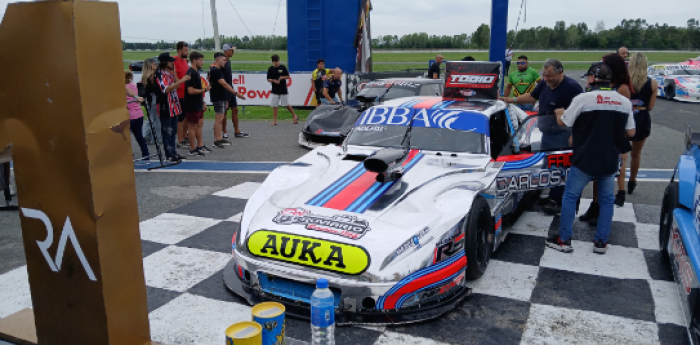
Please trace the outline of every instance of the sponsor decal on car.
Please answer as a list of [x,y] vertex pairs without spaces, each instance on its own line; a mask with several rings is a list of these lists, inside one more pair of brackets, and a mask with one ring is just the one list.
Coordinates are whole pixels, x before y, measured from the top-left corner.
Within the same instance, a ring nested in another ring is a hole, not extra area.
[[572,166],[571,161],[573,155],[572,151],[568,153],[556,154],[548,155],[545,164],[547,169],[560,168],[569,168]]
[[455,73],[453,72],[449,77],[445,86],[450,87],[480,89],[487,89],[493,87],[498,76],[491,74],[473,74]]
[[371,81],[367,83],[366,83],[365,87],[385,87],[387,88],[393,86],[401,86],[405,87],[416,88],[420,87],[420,84],[415,83],[406,81],[396,80],[380,80],[376,81]]
[[528,172],[511,176],[496,178],[497,190],[500,193],[512,191],[524,191],[551,187],[562,186],[566,184],[566,179],[570,169],[562,169],[557,168],[550,170],[544,170]]
[[691,294],[692,284],[695,275],[692,267],[687,255],[678,227],[674,225],[673,228],[672,239],[673,261],[674,269],[678,274],[680,282],[685,290],[686,294]]
[[273,218],[273,222],[282,225],[293,225],[297,224],[304,225],[307,230],[314,230],[333,234],[352,239],[358,239],[365,235],[367,231],[371,230],[368,221],[361,220],[354,216],[348,216],[338,215],[330,216],[316,215],[302,208],[288,208],[281,211]]
[[437,242],[433,257],[433,264],[444,261],[458,253],[463,252],[465,235],[460,226],[461,222],[453,227],[442,239]]
[[351,275],[358,275],[362,273],[369,267],[370,257],[367,251],[359,246],[334,242],[315,238],[265,230],[261,230],[254,233],[248,238],[247,245],[248,251],[255,256],[296,264],[309,267]]
[[358,126],[354,128],[354,131],[359,132],[383,132],[386,130],[386,126]]

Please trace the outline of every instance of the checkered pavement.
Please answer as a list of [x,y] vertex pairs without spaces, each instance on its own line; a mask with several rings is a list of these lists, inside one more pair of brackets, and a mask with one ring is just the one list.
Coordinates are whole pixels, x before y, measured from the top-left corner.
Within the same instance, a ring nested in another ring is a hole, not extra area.
[[[658,245],[658,227],[652,218],[637,216],[633,205],[627,204],[621,208],[616,208],[609,248],[606,255],[592,254],[592,241],[596,229],[578,221],[574,223],[573,254],[567,254],[544,248],[544,239],[550,232],[558,231],[559,218],[537,212],[536,206],[523,214],[515,224],[505,229],[510,231],[506,240],[495,253],[486,273],[481,279],[468,283],[473,289],[473,295],[451,312],[435,320],[411,325],[380,327],[357,326],[336,328],[336,344],[562,344],[567,343],[684,344],[688,342],[678,295],[669,264],[661,256]],[[142,244],[152,339],[167,344],[217,344],[222,342],[224,330],[229,324],[250,319],[251,307],[224,287],[222,280],[223,269],[231,257],[231,237],[247,200],[260,184],[248,182],[219,192],[141,223]],[[0,276],[0,317],[5,317],[31,305],[25,266]],[[310,340],[309,322],[288,317],[286,330],[289,338]],[[586,211],[591,200],[582,200],[581,210]]]

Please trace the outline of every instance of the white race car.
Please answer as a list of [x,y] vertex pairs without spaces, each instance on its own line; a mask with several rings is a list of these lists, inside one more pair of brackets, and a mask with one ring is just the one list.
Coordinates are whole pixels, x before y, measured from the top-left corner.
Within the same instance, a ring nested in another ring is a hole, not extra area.
[[224,270],[224,282],[229,289],[252,304],[267,300],[284,303],[289,314],[309,318],[309,301],[317,278],[327,278],[335,295],[337,324],[368,323],[407,323],[433,318],[448,312],[471,292],[465,281],[477,279],[486,271],[492,253],[507,237],[502,224],[514,220],[536,190],[564,185],[571,162],[570,129],[558,126],[553,115],[529,116],[517,108],[497,100],[497,77],[500,65],[496,63],[448,62],[444,96],[400,98],[370,108],[361,114],[342,146],[324,146],[316,148],[293,163],[276,169],[248,201],[241,222],[232,239],[232,260]]
[[693,65],[683,64],[668,64],[666,65],[653,65],[648,68],[648,77],[656,80],[658,85],[657,96],[664,97],[669,100],[675,100],[689,102],[700,102],[700,64]]

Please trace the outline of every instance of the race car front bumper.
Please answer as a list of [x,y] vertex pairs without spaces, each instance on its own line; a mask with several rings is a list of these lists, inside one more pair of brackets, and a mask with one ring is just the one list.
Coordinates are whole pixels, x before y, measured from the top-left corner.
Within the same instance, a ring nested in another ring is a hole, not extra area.
[[691,102],[696,103],[700,102],[700,92],[692,92],[698,90],[694,89],[696,90],[691,91],[686,88],[677,88],[675,94],[674,99],[679,101],[686,102]]
[[[363,285],[351,284],[344,286],[335,283],[331,280],[330,286],[331,290],[340,295],[335,317],[336,323],[340,325],[357,324],[401,324],[417,322],[436,318],[452,310],[467,297],[471,295],[471,289],[462,284],[454,287],[439,299],[432,302],[404,308],[391,310],[382,310],[371,308],[362,308],[362,299],[378,292],[372,292],[372,288]],[[243,298],[252,305],[267,301],[279,302],[285,305],[287,314],[306,319],[310,319],[310,305],[304,301],[291,299],[288,294],[267,290],[262,289],[258,275],[265,277],[271,272],[259,272],[255,273],[242,269],[233,258],[224,269],[224,283],[231,292]],[[270,274],[270,280],[276,279],[290,282],[290,279],[282,278],[278,272],[274,276]],[[291,284],[303,284],[293,280]],[[309,289],[313,289],[313,285],[307,283]]]

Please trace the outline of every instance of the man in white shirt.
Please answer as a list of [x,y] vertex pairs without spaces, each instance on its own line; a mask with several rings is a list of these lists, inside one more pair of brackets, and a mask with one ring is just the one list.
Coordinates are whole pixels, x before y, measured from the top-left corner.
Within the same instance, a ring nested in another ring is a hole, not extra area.
[[505,56],[505,74],[503,75],[508,76],[509,74],[509,70],[513,56],[514,56],[513,48],[512,45],[510,47],[506,49]]

